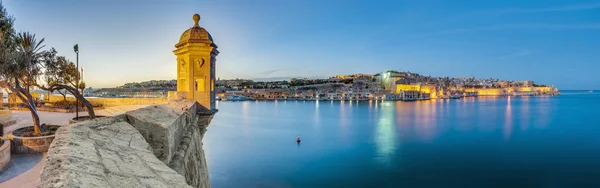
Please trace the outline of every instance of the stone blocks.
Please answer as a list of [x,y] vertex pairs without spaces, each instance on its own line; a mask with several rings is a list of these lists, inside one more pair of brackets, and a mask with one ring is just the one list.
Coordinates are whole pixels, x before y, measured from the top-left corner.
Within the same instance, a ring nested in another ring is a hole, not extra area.
[[55,137],[55,135],[42,136],[38,137],[22,137],[16,136],[12,134],[10,134],[6,137],[13,143],[11,145],[11,149],[13,153],[23,154],[30,153],[42,153],[47,152],[49,148]]
[[49,150],[46,165],[41,174],[41,187],[53,188],[58,187],[92,187],[96,188],[111,187],[191,187],[185,182],[185,178],[168,167],[154,156],[150,147],[138,131],[122,119],[111,117],[105,117],[69,125],[60,128],[56,133],[56,137]]
[[186,182],[194,187],[199,187],[206,188],[210,187],[208,174],[208,170],[202,145],[202,138],[216,110],[209,110],[196,102],[185,100],[172,100],[168,104],[162,105],[151,106],[126,113],[126,120],[137,129],[148,142],[152,148],[156,157],[171,168],[186,178]]
[[4,139],[2,140],[4,141],[2,145],[0,145],[0,172],[1,172],[7,167],[10,160],[11,154],[10,140]]
[[47,163],[42,172],[42,187],[139,187],[193,187],[210,188],[207,165],[202,145],[202,138],[216,110],[209,110],[196,102],[185,100],[176,100],[163,105],[154,105],[136,110],[114,117],[98,118],[61,127],[58,131],[48,153]]

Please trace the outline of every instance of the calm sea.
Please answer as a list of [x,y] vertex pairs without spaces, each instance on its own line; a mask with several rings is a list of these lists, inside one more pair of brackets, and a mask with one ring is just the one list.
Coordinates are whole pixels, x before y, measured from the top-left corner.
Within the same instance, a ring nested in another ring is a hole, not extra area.
[[[600,92],[572,91],[553,97],[487,97],[408,102],[305,101],[272,101],[218,102],[219,111],[213,120],[204,139],[204,148],[207,155],[212,186],[216,188],[228,187],[239,188],[300,187],[304,188],[335,187],[524,187],[600,187]],[[303,139],[300,145],[295,142],[298,135]]]

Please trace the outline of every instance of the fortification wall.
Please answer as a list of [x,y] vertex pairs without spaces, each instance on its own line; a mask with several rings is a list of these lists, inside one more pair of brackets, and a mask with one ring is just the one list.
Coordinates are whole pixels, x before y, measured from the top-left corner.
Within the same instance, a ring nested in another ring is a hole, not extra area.
[[[85,98],[89,101],[95,106],[97,106],[101,105],[104,107],[108,107],[128,105],[139,105],[156,104],[160,104],[165,103],[169,100],[166,98],[94,98],[88,97],[90,98]],[[52,95],[49,95],[50,102],[61,101],[65,100],[64,99],[62,95],[50,94]],[[67,97],[68,102],[69,101],[75,101],[75,98],[71,97]]]
[[109,107],[127,105],[135,105],[156,104],[166,103],[168,98],[85,98],[88,100],[93,104],[101,104],[105,107]]
[[195,102],[181,100],[172,101],[167,104],[149,106],[114,117],[99,118],[62,127],[56,132],[56,137],[49,150],[46,165],[42,172],[41,187],[180,187],[193,187],[210,188],[207,165],[202,145],[202,139],[207,127],[216,111],[209,110]]

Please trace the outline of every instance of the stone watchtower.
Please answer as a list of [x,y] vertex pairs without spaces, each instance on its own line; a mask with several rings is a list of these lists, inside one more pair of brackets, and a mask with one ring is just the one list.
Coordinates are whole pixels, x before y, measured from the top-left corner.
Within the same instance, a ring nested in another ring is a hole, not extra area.
[[199,14],[193,15],[194,26],[183,33],[175,47],[174,53],[177,57],[177,90],[176,97],[194,100],[209,109],[215,109],[215,67],[216,57],[219,53],[218,49],[211,36],[206,30],[198,25],[200,18]]

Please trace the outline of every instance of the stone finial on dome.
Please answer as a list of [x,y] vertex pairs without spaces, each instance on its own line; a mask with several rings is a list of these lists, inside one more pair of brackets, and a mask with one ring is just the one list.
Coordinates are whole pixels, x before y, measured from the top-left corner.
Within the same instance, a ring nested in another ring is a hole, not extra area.
[[193,17],[194,23],[194,27],[199,27],[199,24],[198,23],[200,19],[200,15],[198,14],[194,14]]

